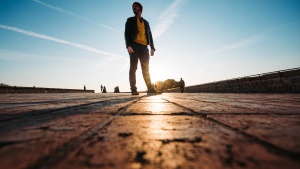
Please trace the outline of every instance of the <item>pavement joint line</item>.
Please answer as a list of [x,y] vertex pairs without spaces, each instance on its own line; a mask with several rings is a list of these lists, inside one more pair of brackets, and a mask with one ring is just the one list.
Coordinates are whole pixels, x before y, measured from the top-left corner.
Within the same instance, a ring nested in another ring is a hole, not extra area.
[[[98,99],[94,97],[95,98],[84,98],[68,99],[60,99],[53,101],[44,101],[36,102],[38,101],[32,102],[28,102],[12,103],[4,103],[2,104],[20,105],[22,106],[12,107],[4,108],[0,108],[0,110],[4,110],[18,108],[23,107],[21,108],[26,107],[30,107],[44,105],[59,103],[66,103],[73,102],[79,100],[83,100]],[[22,105],[23,104],[25,105]]]
[[[221,115],[225,114],[228,115],[226,114],[239,115],[300,115],[300,114],[296,113],[200,113],[203,115],[218,115],[216,114]],[[201,100],[194,99],[190,99],[190,100],[199,101],[197,102],[213,103],[218,103],[218,102],[201,101]],[[245,107],[237,106],[233,106],[231,107],[238,108],[243,108]],[[294,108],[296,107],[288,106],[280,106],[283,107]],[[195,111],[191,109],[185,107],[185,109],[187,109],[193,112]],[[229,104],[225,104],[219,103],[220,105],[227,105]],[[268,104],[271,105],[276,106],[278,105],[272,104]],[[177,98],[183,99],[179,97],[174,97]],[[167,101],[169,101],[163,98],[161,98]],[[250,102],[246,102],[244,103],[248,103]]]
[[41,139],[41,137],[37,137],[39,138],[34,138],[25,140],[15,141],[0,141],[0,148],[2,148],[7,146],[19,144],[28,143],[32,141],[36,141]]
[[282,148],[279,147],[269,142],[263,140],[258,137],[255,136],[247,133],[243,131],[226,124],[223,123],[208,116],[201,116],[201,117],[210,121],[218,124],[234,131],[241,134],[250,140],[255,142],[261,145],[266,148],[269,152],[272,152],[277,155],[283,157],[291,159],[299,163],[300,163],[300,154],[298,153],[291,152]]
[[140,100],[146,96],[143,96],[136,99],[132,102],[125,106],[119,109],[118,108],[118,112],[107,119],[99,123],[87,130],[77,137],[72,138],[72,139],[61,146],[57,148],[51,152],[49,154],[42,157],[34,164],[26,168],[27,169],[43,169],[50,168],[55,164],[60,161],[71,151],[78,145],[85,140],[90,137],[97,133],[100,130],[111,123],[114,119],[120,116],[126,109]]
[[[54,109],[51,109],[48,111],[40,113],[34,113],[34,111],[32,111],[26,112],[28,113],[24,115],[20,114],[11,115],[9,114],[0,114],[0,117],[3,116],[12,116],[12,118],[4,119],[2,119],[0,118],[0,123],[2,122],[6,122],[15,120],[24,118],[40,116],[42,115],[49,114],[64,110],[80,107],[84,106],[88,106],[94,104],[103,103],[116,99],[111,99],[107,100],[103,100],[95,102],[88,103],[77,105],[66,107]],[[23,111],[22,113],[24,113]]]
[[[221,102],[223,103],[216,101],[217,102],[207,101],[203,101],[195,99],[189,99],[192,100],[200,102],[209,103],[214,103],[214,104],[218,103],[218,104],[227,106],[231,104],[226,104],[226,102]],[[237,105],[231,107],[238,108],[245,108],[241,106],[235,106]],[[250,102],[245,102],[248,103]]]
[[273,144],[263,140],[257,137],[240,130],[237,128],[232,127],[229,125],[223,123],[210,117],[206,114],[195,112],[195,111],[191,109],[174,102],[172,102],[166,99],[159,97],[162,99],[166,101],[182,108],[191,111],[194,115],[192,116],[197,116],[209,121],[217,124],[233,131],[242,135],[251,141],[255,142],[259,144],[265,148],[270,152],[272,152],[277,155],[282,157],[294,160],[296,162],[300,163],[300,153],[294,153],[279,147]]
[[[222,105],[229,105],[225,103],[227,102],[225,102],[221,103],[217,101],[213,102],[214,101],[203,101],[196,99],[191,99],[189,100],[199,101],[197,102],[212,103],[218,103]],[[280,107],[294,108],[296,108],[292,106],[280,105]],[[258,103],[252,102],[245,102],[245,101],[242,103],[256,104]],[[267,104],[273,106],[279,106],[276,104],[271,104],[273,103],[269,104],[271,103]],[[239,108],[243,108],[245,107],[237,106],[231,106],[234,107]],[[176,98],[183,99],[180,97],[174,97]],[[272,100],[270,99],[265,99],[268,100]],[[231,98],[230,100],[232,100]],[[279,101],[278,103],[280,103]]]
[[204,115],[238,115],[242,116],[255,115],[261,116],[264,115],[273,115],[284,116],[299,115],[300,115],[299,113],[284,113],[286,114],[280,113],[201,113]]
[[[20,105],[22,106],[13,107],[1,108],[0,109],[1,110],[6,110],[23,107],[31,107],[45,105],[59,103],[68,103],[80,100],[82,100],[80,101],[84,100],[99,99],[99,97],[94,97],[90,98],[84,98],[68,99],[61,99],[53,101],[47,101],[33,102],[29,102],[13,103],[0,103],[1,104],[8,104],[15,105],[13,104]],[[117,98],[123,98],[120,96],[117,96],[113,97],[109,97],[113,99],[110,100],[115,100]],[[101,100],[104,101],[106,100]],[[21,105],[24,104],[26,105]]]
[[[219,103],[223,105],[225,105],[221,103],[217,101],[213,102],[214,101],[205,101],[197,99],[191,99],[189,100],[199,101],[197,102],[212,103]],[[280,107],[295,108],[295,107],[291,106],[281,105],[280,106]],[[256,102],[252,102],[242,101],[242,103],[244,103],[257,104]],[[277,104],[269,103],[268,105],[274,106],[278,106]],[[300,102],[300,101],[290,100],[288,101],[299,102]],[[175,98],[182,99],[182,97],[173,97]],[[273,99],[265,99],[265,101],[271,100]],[[273,102],[280,103],[280,101],[279,101],[275,101]],[[229,101],[231,100],[235,100],[233,99],[228,99]],[[224,104],[226,105],[228,104]],[[297,106],[296,109],[297,108],[298,108]]]
[[128,114],[123,114],[119,116],[190,116],[194,114],[183,113],[179,113],[167,114],[157,114],[143,113],[138,114],[136,113],[131,113],[133,114],[126,113]]

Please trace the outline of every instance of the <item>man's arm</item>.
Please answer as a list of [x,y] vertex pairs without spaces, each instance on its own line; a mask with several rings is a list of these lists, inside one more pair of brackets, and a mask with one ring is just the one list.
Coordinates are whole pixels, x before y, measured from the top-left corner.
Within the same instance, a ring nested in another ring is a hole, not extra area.
[[149,44],[151,48],[151,56],[155,55],[154,54],[155,49],[152,35],[150,26],[148,22],[148,21],[145,20],[145,21],[147,28],[147,33]]
[[[151,50],[154,50],[155,51],[154,43],[153,40],[151,30],[150,31],[149,29],[150,39],[150,44]],[[149,28],[150,29],[150,25]]]
[[126,46],[127,49],[130,45],[131,47],[131,42],[130,33],[132,29],[132,22],[131,24],[132,20],[131,18],[128,18],[125,24],[125,30],[124,34]]
[[149,30],[150,38],[150,43],[151,51],[150,55],[153,56],[154,54],[155,49],[152,36],[151,30]]

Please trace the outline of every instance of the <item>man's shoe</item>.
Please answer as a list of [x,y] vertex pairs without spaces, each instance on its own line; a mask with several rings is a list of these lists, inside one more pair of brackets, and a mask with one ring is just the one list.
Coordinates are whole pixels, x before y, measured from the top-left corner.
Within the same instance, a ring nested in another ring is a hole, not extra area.
[[148,94],[161,94],[161,92],[158,92],[156,89],[152,88],[148,90],[147,93]]
[[131,92],[132,95],[139,95],[139,92],[135,91]]

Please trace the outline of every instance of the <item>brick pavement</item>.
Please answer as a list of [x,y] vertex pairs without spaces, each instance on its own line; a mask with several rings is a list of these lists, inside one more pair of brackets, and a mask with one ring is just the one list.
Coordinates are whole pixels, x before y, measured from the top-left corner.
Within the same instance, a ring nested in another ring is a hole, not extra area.
[[0,169],[12,168],[17,169],[28,168],[32,169],[47,168],[63,169],[67,168],[85,168],[89,169],[100,168],[213,168],[254,168],[271,169],[300,168],[300,94],[215,94],[193,93],[166,93],[155,96],[149,96],[145,94],[136,97],[125,93],[117,94],[83,94],[0,94]]

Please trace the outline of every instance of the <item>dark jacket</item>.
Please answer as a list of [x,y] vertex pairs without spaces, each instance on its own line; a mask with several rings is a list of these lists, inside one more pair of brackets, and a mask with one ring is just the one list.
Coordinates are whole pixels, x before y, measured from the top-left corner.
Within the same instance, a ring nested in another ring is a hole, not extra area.
[[180,82],[180,87],[185,87],[185,83],[184,80],[180,80],[179,84]]
[[[133,43],[137,36],[138,30],[137,21],[137,17],[134,16],[127,19],[125,26],[125,33],[124,33],[126,44],[126,48],[128,48]],[[152,35],[151,30],[149,24],[146,20],[142,18],[145,25],[146,38],[149,45],[150,45],[151,49],[155,50]]]

